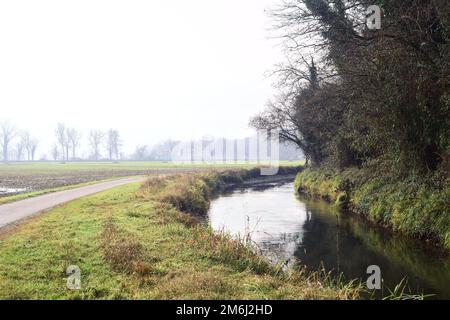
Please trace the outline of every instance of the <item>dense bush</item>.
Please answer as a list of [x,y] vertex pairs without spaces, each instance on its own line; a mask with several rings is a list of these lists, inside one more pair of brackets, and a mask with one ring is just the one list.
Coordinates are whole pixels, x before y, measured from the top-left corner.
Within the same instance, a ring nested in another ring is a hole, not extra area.
[[[427,175],[438,170],[448,177],[448,164],[450,141],[450,1],[444,0],[285,0],[273,13],[276,29],[285,39],[289,64],[283,64],[275,73],[280,75],[281,94],[266,111],[252,120],[252,124],[259,129],[279,130],[283,139],[298,145],[313,165],[331,164],[335,168],[359,167],[371,163],[373,170],[403,177],[410,175]],[[377,4],[383,11],[381,30],[369,30],[366,26],[366,7]]]

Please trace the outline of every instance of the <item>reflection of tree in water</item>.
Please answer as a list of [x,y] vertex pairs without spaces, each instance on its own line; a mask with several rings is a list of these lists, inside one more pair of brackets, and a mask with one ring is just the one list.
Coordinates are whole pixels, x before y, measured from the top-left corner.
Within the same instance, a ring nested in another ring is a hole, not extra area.
[[[423,290],[427,292],[436,292],[436,288],[449,294],[446,288],[442,288],[440,281],[445,279],[448,284],[450,280],[450,275],[442,265],[437,264],[430,269],[430,258],[425,256],[420,248],[414,247],[406,241],[401,242],[381,230],[374,230],[358,219],[346,216],[337,212],[331,212],[315,201],[306,201],[307,218],[303,226],[304,232],[302,242],[298,245],[295,255],[301,262],[313,270],[322,267],[336,275],[342,272],[347,280],[359,278],[363,280],[367,279],[366,268],[371,265],[376,265],[380,266],[386,287],[392,288],[400,282],[403,277],[407,276],[410,288],[417,293]],[[401,255],[409,257],[406,261],[397,261],[395,255],[401,251]],[[441,275],[436,279],[430,280],[436,275],[431,271],[436,267]],[[434,283],[433,286],[426,282]],[[414,261],[413,266],[409,264]],[[423,279],[418,279],[418,275]]]
[[[249,233],[256,245],[274,262],[287,262],[287,266],[295,264],[296,259],[290,259],[294,256],[313,271],[323,267],[336,275],[342,272],[346,280],[359,279],[364,283],[368,276],[366,272],[368,265],[379,265],[385,282],[384,288],[394,288],[406,275],[413,293],[440,293],[442,297],[450,298],[450,259],[439,255],[428,247],[424,247],[421,243],[400,235],[372,226],[354,214],[342,213],[323,201],[300,199],[301,205],[292,195],[292,190],[281,190],[264,186],[262,191],[248,189],[233,192],[230,197],[232,213],[241,212],[243,216],[249,214],[254,218],[266,217],[265,227],[257,228],[259,221],[247,219],[245,234]],[[248,193],[254,196],[248,198],[241,195]],[[234,225],[240,231],[242,224]],[[227,222],[233,227],[234,220]],[[223,201],[222,206],[226,206],[227,201]],[[221,214],[228,214],[226,209]],[[259,194],[265,197],[255,196]]]
[[327,271],[333,271],[337,273],[340,271],[344,272],[349,278],[361,277],[365,275],[365,270],[361,268],[361,263],[368,266],[374,263],[374,257],[366,251],[366,249],[357,238],[353,237],[347,229],[337,223],[340,221],[334,215],[332,218],[333,222],[329,221],[324,221],[321,216],[308,209],[308,215],[310,218],[304,223],[304,237],[295,254],[303,263],[312,268],[316,269],[320,267],[322,263]]

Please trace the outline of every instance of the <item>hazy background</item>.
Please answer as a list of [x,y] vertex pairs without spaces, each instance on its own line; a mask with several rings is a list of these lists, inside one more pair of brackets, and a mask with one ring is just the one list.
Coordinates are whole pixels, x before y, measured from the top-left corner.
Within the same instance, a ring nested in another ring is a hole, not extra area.
[[55,141],[54,131],[58,121],[83,131],[82,150],[86,150],[88,129],[119,128],[125,152],[132,152],[137,144],[151,144],[168,138],[184,140],[209,135],[235,138],[249,135],[248,119],[263,108],[266,102],[274,93],[270,79],[265,78],[265,72],[273,65],[281,60],[281,49],[275,40],[268,40],[270,21],[265,12],[276,0],[203,0],[101,1],[97,0],[81,1],[0,1],[0,119],[10,121],[39,139],[38,154],[47,153]]

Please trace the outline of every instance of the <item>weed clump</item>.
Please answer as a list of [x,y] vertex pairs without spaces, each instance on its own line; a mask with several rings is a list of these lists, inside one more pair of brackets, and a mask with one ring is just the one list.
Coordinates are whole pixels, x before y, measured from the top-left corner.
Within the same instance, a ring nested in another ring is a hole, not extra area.
[[143,247],[141,243],[129,235],[127,236],[120,232],[119,231],[110,218],[104,225],[101,237],[101,245],[105,259],[111,266],[114,271],[129,274],[135,274],[143,276],[152,272],[152,265],[144,260]]
[[189,244],[194,247],[200,249],[199,252],[203,253],[208,259],[228,265],[232,267],[239,272],[250,270],[257,274],[265,274],[276,275],[280,273],[282,267],[272,265],[269,260],[259,253],[255,247],[246,239],[235,238],[223,232],[215,232],[203,226],[200,226],[192,230],[193,236]]

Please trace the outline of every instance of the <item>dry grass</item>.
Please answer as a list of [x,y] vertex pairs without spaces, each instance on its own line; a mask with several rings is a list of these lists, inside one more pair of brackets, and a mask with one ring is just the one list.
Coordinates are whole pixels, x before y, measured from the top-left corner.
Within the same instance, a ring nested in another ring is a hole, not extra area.
[[110,218],[104,224],[101,236],[101,245],[105,259],[111,266],[114,271],[130,274],[135,274],[141,276],[151,273],[152,269],[152,266],[149,262],[143,261],[143,247],[140,242],[129,235],[121,234]]

